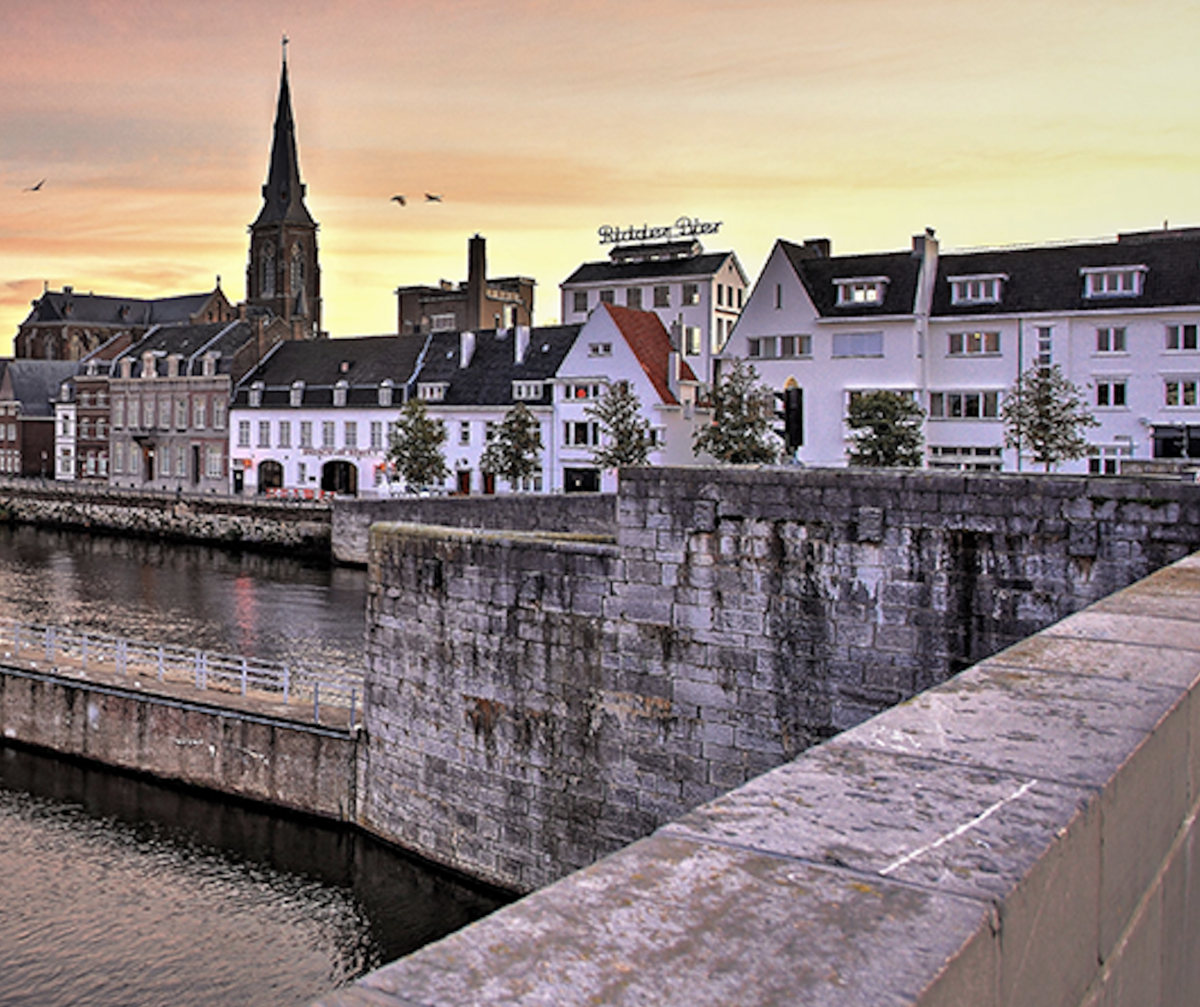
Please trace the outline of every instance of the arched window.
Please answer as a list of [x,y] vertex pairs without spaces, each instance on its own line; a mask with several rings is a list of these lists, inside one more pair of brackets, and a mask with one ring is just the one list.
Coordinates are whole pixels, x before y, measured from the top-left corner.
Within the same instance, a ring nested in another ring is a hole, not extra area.
[[304,285],[304,271],[303,250],[302,245],[298,242],[293,245],[291,253],[291,292],[295,294],[302,290]]
[[274,296],[276,272],[275,263],[275,247],[272,242],[268,242],[262,247],[260,265],[261,270],[260,283],[262,296],[267,297]]

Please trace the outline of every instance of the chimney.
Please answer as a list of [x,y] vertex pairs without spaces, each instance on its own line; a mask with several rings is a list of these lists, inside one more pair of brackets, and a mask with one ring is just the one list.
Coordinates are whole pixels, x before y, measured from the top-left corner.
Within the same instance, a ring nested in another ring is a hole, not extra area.
[[913,236],[913,257],[920,260],[920,265],[916,295],[916,302],[913,308],[914,314],[927,318],[930,314],[938,267],[938,257],[939,245],[934,229],[926,227],[924,234]]
[[524,363],[531,337],[531,331],[529,326],[521,326],[519,325],[515,327],[514,349],[515,357],[515,363],[519,365]]
[[476,346],[476,334],[472,331],[464,331],[460,333],[460,368],[467,368],[470,364],[474,354]]
[[677,401],[679,400],[679,382],[681,359],[680,353],[676,350],[673,350],[669,353],[667,367],[668,367],[667,380],[668,389]]
[[803,240],[803,247],[808,254],[808,257],[817,258],[829,258],[831,255],[831,240],[828,238],[812,238]]
[[466,318],[466,329],[476,330],[481,326],[485,310],[486,292],[486,241],[481,235],[475,234],[469,241],[467,295]]

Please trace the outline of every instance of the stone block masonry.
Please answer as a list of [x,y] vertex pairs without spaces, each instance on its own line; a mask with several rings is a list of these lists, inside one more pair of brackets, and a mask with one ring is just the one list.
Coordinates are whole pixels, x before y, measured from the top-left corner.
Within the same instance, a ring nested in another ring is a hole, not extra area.
[[395,524],[373,526],[368,624],[367,745],[359,791],[361,824],[432,859],[516,890],[534,889],[585,865],[844,730],[1200,547],[1200,485],[1168,480],[773,469],[697,469],[623,471],[613,546],[576,539]]

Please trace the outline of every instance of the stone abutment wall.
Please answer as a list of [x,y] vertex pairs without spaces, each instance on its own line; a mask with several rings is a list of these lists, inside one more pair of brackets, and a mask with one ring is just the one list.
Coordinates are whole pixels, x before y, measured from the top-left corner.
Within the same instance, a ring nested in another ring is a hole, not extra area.
[[373,528],[368,625],[367,746],[360,784],[359,820],[367,827],[434,859],[507,887],[531,890],[591,862],[843,730],[1200,547],[1200,485],[1176,481],[805,470],[655,470],[623,472],[615,546],[521,534],[385,524]]

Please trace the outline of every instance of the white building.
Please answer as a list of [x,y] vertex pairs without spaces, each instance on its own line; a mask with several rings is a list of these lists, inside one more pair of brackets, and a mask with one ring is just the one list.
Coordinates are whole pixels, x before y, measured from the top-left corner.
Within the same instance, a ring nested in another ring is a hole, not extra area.
[[748,280],[733,251],[706,253],[698,239],[627,245],[618,245],[611,250],[609,260],[582,264],[560,285],[563,322],[583,322],[598,304],[604,303],[653,312],[659,316],[691,370],[704,382],[712,379],[712,360],[723,348],[744,305]]
[[828,241],[777,242],[748,299],[740,321],[721,356],[747,358],[767,384],[780,390],[791,376],[804,393],[805,442],[797,457],[814,465],[846,464],[847,432],[844,419],[850,396],[857,391],[890,389],[913,394],[928,412],[925,430],[929,466],[968,469],[1031,468],[1031,461],[1006,448],[1000,411],[1005,393],[1021,372],[1038,363],[1058,363],[1071,381],[1085,389],[1100,427],[1087,431],[1091,456],[1063,469],[1114,473],[1123,459],[1200,457],[1200,345],[1200,228],[1123,234],[1115,241],[941,254],[932,231],[915,237],[910,251],[832,257]]

